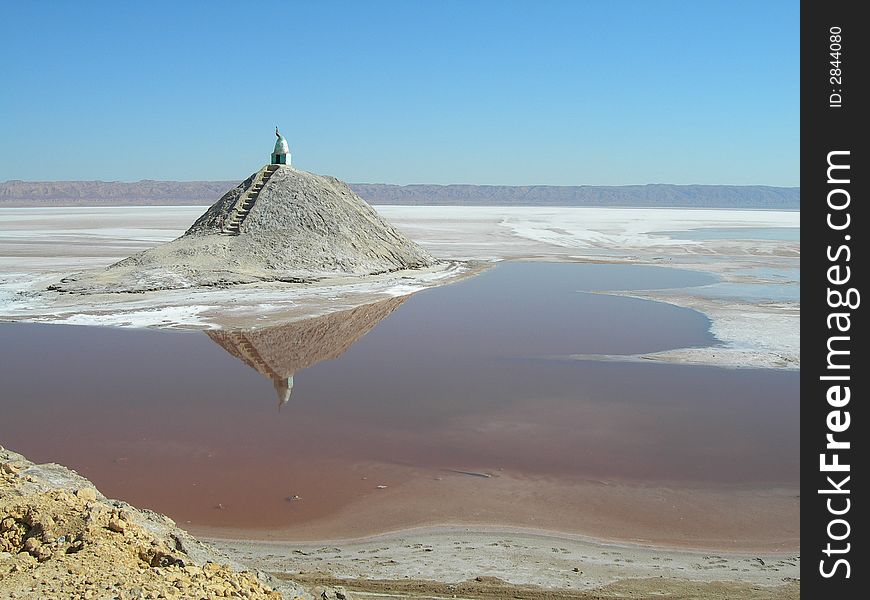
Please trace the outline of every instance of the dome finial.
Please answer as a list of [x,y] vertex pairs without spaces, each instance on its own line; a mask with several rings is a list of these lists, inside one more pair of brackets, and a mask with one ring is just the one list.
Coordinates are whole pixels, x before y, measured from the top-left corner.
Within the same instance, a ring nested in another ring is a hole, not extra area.
[[281,136],[279,132],[278,126],[276,124],[275,133],[278,138],[282,137]]

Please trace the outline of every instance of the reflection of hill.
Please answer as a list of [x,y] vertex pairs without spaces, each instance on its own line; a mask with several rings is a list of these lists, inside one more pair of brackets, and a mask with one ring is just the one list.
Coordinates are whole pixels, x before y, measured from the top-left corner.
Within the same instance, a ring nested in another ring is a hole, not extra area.
[[206,334],[228,352],[273,381],[281,404],[287,401],[292,390],[294,373],[322,361],[336,358],[345,352],[359,339],[407,300],[406,296],[386,300],[335,313],[278,326],[251,330],[225,331],[207,331]]

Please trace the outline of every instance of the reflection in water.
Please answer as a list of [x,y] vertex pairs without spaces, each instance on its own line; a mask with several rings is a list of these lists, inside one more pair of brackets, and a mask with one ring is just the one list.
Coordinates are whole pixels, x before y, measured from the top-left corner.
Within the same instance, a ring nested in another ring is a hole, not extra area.
[[379,322],[389,315],[407,300],[408,295],[362,306],[348,310],[278,326],[249,330],[225,331],[206,331],[207,335],[228,352],[271,380],[277,393],[279,408],[287,402],[292,392],[294,373],[317,363],[339,357]]

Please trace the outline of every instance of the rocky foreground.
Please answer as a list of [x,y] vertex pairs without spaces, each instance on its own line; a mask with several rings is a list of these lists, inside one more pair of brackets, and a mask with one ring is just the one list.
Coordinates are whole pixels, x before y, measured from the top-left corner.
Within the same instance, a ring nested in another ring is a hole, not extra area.
[[220,598],[224,597],[275,600],[325,598],[341,600],[348,597],[341,589],[317,588],[314,596],[290,581],[278,581],[264,573],[248,569],[193,538],[165,516],[104,497],[85,479],[67,468],[54,464],[36,465],[16,453],[0,448],[0,598],[81,599]]

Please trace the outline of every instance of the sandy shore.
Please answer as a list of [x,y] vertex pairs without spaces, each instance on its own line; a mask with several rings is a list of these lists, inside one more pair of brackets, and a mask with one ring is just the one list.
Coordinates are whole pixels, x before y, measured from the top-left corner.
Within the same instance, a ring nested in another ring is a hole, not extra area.
[[[205,538],[224,552],[266,571],[304,581],[326,575],[337,580],[417,580],[455,584],[481,577],[494,577],[511,584],[563,590],[593,590],[624,580],[669,579],[668,585],[658,584],[670,594],[679,587],[678,580],[708,583],[726,581],[770,588],[771,597],[782,597],[772,591],[799,578],[799,553],[739,553],[684,550],[602,542],[579,536],[557,535],[527,530],[443,527],[410,530],[366,538],[302,543]],[[709,597],[702,592],[697,597]]]
[[482,576],[456,584],[450,584],[427,580],[402,579],[398,580],[371,580],[367,579],[343,580],[319,573],[296,575],[297,579],[307,585],[330,586],[341,586],[347,598],[366,598],[372,600],[392,600],[398,598],[425,600],[501,600],[507,598],[530,600],[595,600],[637,598],[712,600],[796,600],[800,598],[800,585],[798,581],[789,580],[782,585],[772,586],[726,581],[707,582],[658,577],[642,579],[638,578],[624,579],[598,588],[583,590],[564,588],[553,588],[507,583],[497,578]]
[[[287,530],[234,530],[194,527],[193,533],[246,564],[293,580],[344,585],[370,593],[386,590],[370,581],[418,582],[409,593],[452,596],[430,582],[457,584],[477,578],[495,578],[515,586],[534,586],[565,591],[588,591],[631,580],[654,580],[665,597],[676,594],[674,585],[686,582],[722,582],[780,590],[768,597],[785,597],[779,587],[799,578],[799,499],[794,490],[754,490],[670,489],[666,487],[517,479],[502,474],[489,478],[458,475],[439,477],[437,483],[420,480],[379,491],[327,517]],[[512,596],[534,598],[534,593],[507,588],[469,593],[472,598]],[[465,523],[444,524],[455,514],[468,515]],[[700,587],[692,597],[707,598],[711,588]],[[744,597],[745,590],[730,589],[731,597]],[[352,539],[336,537],[335,532],[351,533]],[[432,525],[417,526],[423,515]],[[503,523],[525,524],[521,527],[503,527]],[[366,534],[399,528],[389,534]],[[653,592],[644,585],[633,591]]]

